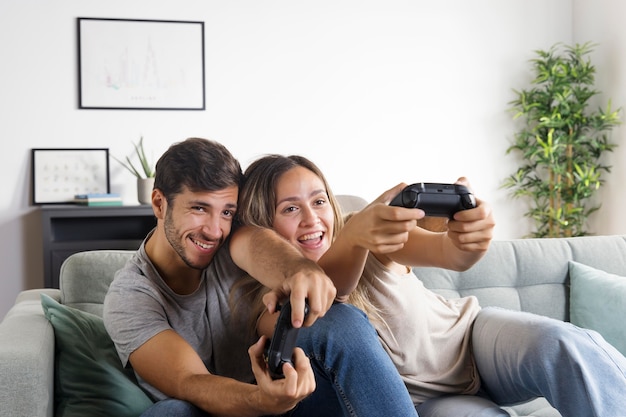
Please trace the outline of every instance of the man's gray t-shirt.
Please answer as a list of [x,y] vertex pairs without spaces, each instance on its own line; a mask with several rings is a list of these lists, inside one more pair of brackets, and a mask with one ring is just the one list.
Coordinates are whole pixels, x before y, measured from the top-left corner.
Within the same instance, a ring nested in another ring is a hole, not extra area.
[[[165,330],[172,329],[185,339],[200,356],[209,372],[247,382],[254,382],[247,349],[254,342],[245,330],[245,318],[235,321],[232,316],[229,301],[231,286],[246,273],[233,264],[226,244],[219,250],[210,265],[203,273],[201,283],[194,293],[187,295],[177,295],[163,281],[147,256],[144,242],[124,268],[117,272],[105,298],[103,318],[105,326],[115,345],[123,365],[127,365],[130,354],[155,335]],[[165,399],[165,395],[138,377],[140,384],[157,400]]]

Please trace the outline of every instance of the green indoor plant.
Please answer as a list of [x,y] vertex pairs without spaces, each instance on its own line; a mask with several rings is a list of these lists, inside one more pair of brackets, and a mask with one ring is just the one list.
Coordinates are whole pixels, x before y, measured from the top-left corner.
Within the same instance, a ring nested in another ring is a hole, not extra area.
[[133,143],[135,154],[139,161],[139,168],[136,167],[129,156],[127,156],[124,161],[113,156],[113,158],[134,175],[137,179],[146,178],[153,178],[155,175],[155,171],[153,163],[147,158],[143,144],[143,135],[137,143]]
[[113,156],[113,158],[123,166],[136,177],[137,185],[137,198],[140,204],[151,204],[151,199],[152,191],[154,186],[155,168],[154,164],[147,158],[144,148],[143,139],[142,135],[138,143],[133,143],[135,151],[135,155],[139,161],[139,167],[136,167],[129,156],[127,156],[124,161]]
[[587,235],[586,224],[587,217],[601,207],[590,203],[590,199],[603,183],[602,174],[610,172],[610,167],[602,163],[602,156],[616,147],[609,139],[609,131],[620,122],[619,115],[620,109],[612,110],[610,99],[604,110],[601,106],[595,111],[589,111],[590,99],[600,93],[593,88],[595,69],[587,56],[593,49],[594,44],[588,43],[570,46],[557,43],[548,50],[536,50],[537,58],[531,60],[535,77],[530,88],[525,90],[514,90],[517,97],[510,102],[516,118],[524,118],[523,128],[515,134],[515,140],[505,153],[517,152],[523,159],[522,165],[504,181],[503,187],[511,189],[513,198],[529,198],[532,204],[525,215],[535,220],[536,230],[532,233],[532,237],[558,237]]

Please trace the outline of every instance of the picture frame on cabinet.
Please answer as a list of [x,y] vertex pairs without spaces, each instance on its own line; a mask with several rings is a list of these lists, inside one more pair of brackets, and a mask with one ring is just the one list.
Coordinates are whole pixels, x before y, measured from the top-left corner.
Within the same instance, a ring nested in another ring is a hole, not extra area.
[[79,109],[169,110],[205,110],[204,22],[196,21],[154,20],[78,17],[77,21],[78,55],[78,75]]
[[109,162],[109,148],[37,148],[32,150],[31,159],[32,175],[31,179],[32,191],[32,201],[33,205],[52,204],[67,204],[74,203],[75,195],[79,194],[100,193],[110,193]]

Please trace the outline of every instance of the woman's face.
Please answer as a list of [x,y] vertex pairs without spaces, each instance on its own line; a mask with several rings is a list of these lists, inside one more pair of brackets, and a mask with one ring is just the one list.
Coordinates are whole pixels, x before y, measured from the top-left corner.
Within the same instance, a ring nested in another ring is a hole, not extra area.
[[273,227],[280,234],[301,250],[307,258],[317,261],[326,251],[330,247],[334,224],[333,210],[328,198],[326,189],[322,180],[311,171],[303,167],[298,166],[289,170],[279,178],[276,191],[276,209]]

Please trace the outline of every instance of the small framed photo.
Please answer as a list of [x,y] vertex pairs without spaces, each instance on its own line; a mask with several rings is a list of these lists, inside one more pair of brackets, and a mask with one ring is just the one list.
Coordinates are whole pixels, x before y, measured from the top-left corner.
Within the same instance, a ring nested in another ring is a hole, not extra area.
[[34,205],[49,204],[62,204],[73,203],[76,194],[99,193],[110,193],[109,166],[109,148],[85,148],[83,149],[32,149],[32,200]]
[[205,110],[204,22],[193,21],[150,20],[81,17],[77,19],[78,49],[79,109],[190,110]]

